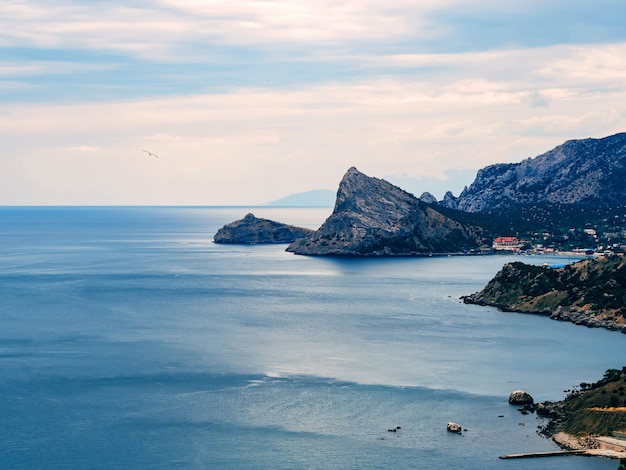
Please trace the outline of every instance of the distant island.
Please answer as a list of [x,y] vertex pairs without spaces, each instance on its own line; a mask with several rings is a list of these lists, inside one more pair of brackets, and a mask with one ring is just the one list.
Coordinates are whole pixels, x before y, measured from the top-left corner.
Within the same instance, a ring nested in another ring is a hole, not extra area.
[[281,223],[267,219],[259,218],[255,217],[252,213],[248,213],[243,219],[238,220],[226,225],[218,230],[214,237],[214,242],[224,244],[285,244],[290,243],[298,239],[309,235],[313,230]]
[[464,303],[492,306],[508,312],[536,313],[550,316],[552,319],[567,321],[591,327],[599,327],[626,332],[626,254],[611,254],[581,261],[558,268],[530,265],[519,262],[507,263],[482,290],[476,293],[462,297]]

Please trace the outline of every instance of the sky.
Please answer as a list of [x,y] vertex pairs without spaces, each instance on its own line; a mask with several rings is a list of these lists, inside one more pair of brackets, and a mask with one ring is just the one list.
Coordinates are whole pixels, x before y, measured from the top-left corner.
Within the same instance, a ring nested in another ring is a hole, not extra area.
[[385,179],[417,195],[427,190],[440,199],[448,189],[456,195],[473,181],[477,170],[492,163],[517,162],[543,153],[570,139],[608,136],[626,129],[626,0],[344,0],[340,2],[325,0],[3,0],[0,4],[0,205],[258,205],[295,193],[319,189],[336,189],[344,173],[352,166],[369,175]]

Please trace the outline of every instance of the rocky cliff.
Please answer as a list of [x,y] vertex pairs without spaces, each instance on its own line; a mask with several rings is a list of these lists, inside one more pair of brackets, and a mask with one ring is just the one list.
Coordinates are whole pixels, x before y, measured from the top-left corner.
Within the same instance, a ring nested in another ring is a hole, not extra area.
[[425,203],[408,193],[386,181],[365,175],[353,167],[348,170],[340,183],[333,212],[320,228],[310,235],[291,244],[287,249],[297,254],[310,255],[343,256],[401,256],[456,252],[477,248],[482,240],[482,230],[477,227],[462,223],[436,210],[437,206]]
[[297,227],[265,219],[255,217],[253,214],[249,213],[242,219],[226,225],[218,230],[214,237],[215,243],[248,244],[273,243],[290,243],[299,238],[305,237],[314,231],[310,229]]
[[592,259],[586,259],[561,268],[528,265],[520,262],[516,262],[505,265],[487,285],[483,290],[462,298],[465,303],[494,306],[504,311],[547,314],[554,319],[567,321],[592,327],[601,327],[626,332],[626,255],[613,255]]
[[474,182],[457,197],[449,193],[438,203],[442,206],[483,215],[494,230],[514,233],[542,230],[557,231],[590,223],[599,224],[615,218],[623,218],[626,199],[626,132],[599,139],[571,140],[539,156],[517,163],[492,165],[479,170]]
[[626,197],[626,132],[599,139],[570,140],[552,150],[534,158],[530,158],[518,163],[491,165],[480,170],[474,182],[451,204],[461,211],[478,212],[518,204],[535,204],[540,203],[563,204],[589,203],[611,205],[618,201],[622,204]]

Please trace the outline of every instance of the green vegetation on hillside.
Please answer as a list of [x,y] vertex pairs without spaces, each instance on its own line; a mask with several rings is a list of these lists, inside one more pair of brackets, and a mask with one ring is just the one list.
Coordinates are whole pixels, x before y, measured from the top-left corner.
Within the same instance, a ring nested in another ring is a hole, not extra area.
[[603,435],[611,435],[613,431],[626,432],[626,366],[621,370],[615,369],[608,369],[601,380],[593,384],[580,383],[580,390],[571,391],[565,400],[557,404],[548,404],[549,407],[559,408],[560,422],[556,430],[576,435],[596,434]]
[[614,329],[626,327],[626,257],[623,253],[591,259],[587,259],[558,269],[515,262],[506,265],[487,285],[482,291],[463,298],[466,303],[495,306],[505,311],[550,314],[552,318],[571,321],[590,326],[600,326]]

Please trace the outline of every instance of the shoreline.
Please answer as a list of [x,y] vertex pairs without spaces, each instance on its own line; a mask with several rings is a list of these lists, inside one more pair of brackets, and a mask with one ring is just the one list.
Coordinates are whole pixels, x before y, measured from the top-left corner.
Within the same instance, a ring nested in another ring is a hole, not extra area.
[[563,449],[575,451],[583,451],[581,455],[614,459],[626,459],[626,440],[619,439],[608,436],[587,436],[579,437],[563,432],[559,432],[550,437],[553,441]]

